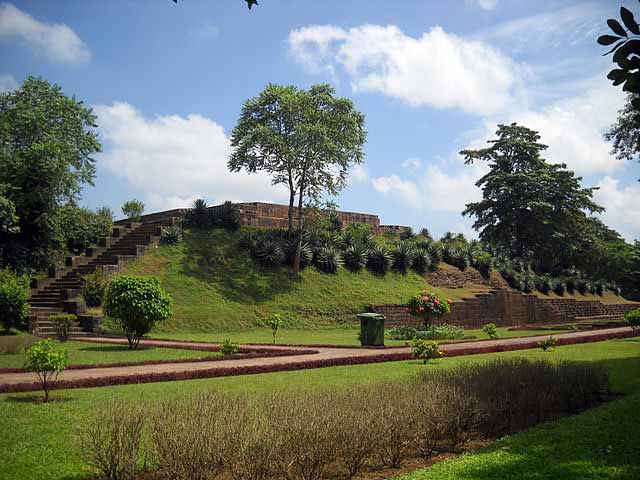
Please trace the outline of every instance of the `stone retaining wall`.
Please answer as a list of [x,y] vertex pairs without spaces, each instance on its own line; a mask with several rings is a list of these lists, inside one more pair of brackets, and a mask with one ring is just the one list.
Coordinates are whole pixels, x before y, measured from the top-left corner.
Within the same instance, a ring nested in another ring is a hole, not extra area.
[[[571,298],[562,299],[558,298],[548,299],[540,298],[534,295],[528,295],[520,292],[503,289],[494,292],[478,295],[474,298],[463,301],[453,302],[447,321],[451,323],[461,325],[467,328],[481,328],[484,324],[492,322],[501,327],[507,327],[531,324],[554,324],[574,321],[576,317],[583,317],[605,315],[617,315],[622,316],[626,311],[640,307],[640,303],[618,304],[605,304],[597,300],[578,300]],[[387,316],[386,326],[406,325],[420,326],[421,320],[406,313],[403,305],[376,305],[374,310]]]

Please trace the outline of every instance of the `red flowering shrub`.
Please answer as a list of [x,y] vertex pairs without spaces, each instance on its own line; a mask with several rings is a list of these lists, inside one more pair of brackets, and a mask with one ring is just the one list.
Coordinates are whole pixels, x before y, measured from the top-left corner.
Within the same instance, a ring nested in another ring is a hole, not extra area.
[[441,315],[450,313],[451,300],[441,298],[438,294],[432,293],[428,293],[427,290],[423,290],[421,294],[413,296],[409,301],[407,305],[407,312],[415,316],[423,317],[427,314],[440,316]]

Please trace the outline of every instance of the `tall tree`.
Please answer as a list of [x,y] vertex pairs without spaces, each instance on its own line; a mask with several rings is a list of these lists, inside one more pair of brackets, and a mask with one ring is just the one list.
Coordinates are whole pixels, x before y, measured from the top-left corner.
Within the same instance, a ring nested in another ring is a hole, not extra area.
[[611,153],[621,160],[627,160],[638,159],[640,152],[640,110],[633,105],[634,100],[640,100],[640,95],[636,94],[629,94],[622,109],[618,113],[616,121],[604,135],[605,140],[612,142],[613,147]]
[[489,141],[490,147],[478,150],[464,150],[459,153],[465,157],[465,164],[481,161],[488,162],[490,171],[475,184],[483,190],[482,201],[467,204],[463,214],[476,217],[474,228],[479,231],[482,240],[506,250],[513,256],[537,262],[539,269],[546,270],[566,267],[584,247],[585,237],[592,218],[587,214],[605,210],[592,200],[594,188],[581,188],[579,178],[563,164],[548,164],[540,154],[548,147],[540,142],[539,133],[515,123],[498,126],[497,139]]
[[[345,186],[349,167],[363,162],[363,146],[366,139],[363,114],[357,111],[350,99],[334,97],[335,90],[327,84],[314,85],[308,91],[294,87],[269,84],[258,96],[245,102],[240,118],[232,133],[231,144],[234,149],[228,163],[230,171],[246,170],[250,172],[265,171],[271,175],[273,184],[283,184],[289,189],[289,232],[294,233],[294,209],[297,198],[298,220],[297,230],[300,234],[304,229],[304,208],[306,204],[318,202],[324,194],[335,195]],[[298,270],[299,263],[296,259],[293,270]],[[299,234],[298,250],[301,242]]]
[[51,84],[42,78],[28,77],[20,87],[15,90],[0,95],[0,184],[2,188],[3,203],[10,205],[17,220],[12,229],[0,229],[0,247],[4,262],[14,266],[28,265],[32,267],[44,267],[49,261],[49,250],[55,242],[55,213],[59,206],[77,199],[83,184],[92,184],[95,173],[95,162],[92,155],[100,151],[101,147],[95,131],[96,117],[81,101],[65,95],[59,86]]

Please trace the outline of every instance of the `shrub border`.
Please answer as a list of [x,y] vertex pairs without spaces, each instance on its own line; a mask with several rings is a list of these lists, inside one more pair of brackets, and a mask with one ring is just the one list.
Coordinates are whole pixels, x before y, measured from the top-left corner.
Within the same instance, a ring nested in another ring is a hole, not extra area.
[[[310,360],[306,360],[282,364],[242,366],[238,367],[213,368],[203,370],[180,372],[164,372],[134,375],[130,376],[117,376],[66,381],[62,380],[56,382],[52,389],[86,388],[104,386],[134,384],[169,381],[188,380],[289,371],[318,368],[378,363],[409,360],[413,356],[408,352],[396,352],[376,355],[362,355],[338,358]],[[451,357],[537,348],[537,341],[510,344],[463,348],[445,353],[445,357]],[[640,332],[624,331],[605,333],[588,337],[558,338],[558,346],[602,341],[640,336]],[[11,393],[33,391],[39,390],[41,386],[39,382],[0,385],[0,393]]]

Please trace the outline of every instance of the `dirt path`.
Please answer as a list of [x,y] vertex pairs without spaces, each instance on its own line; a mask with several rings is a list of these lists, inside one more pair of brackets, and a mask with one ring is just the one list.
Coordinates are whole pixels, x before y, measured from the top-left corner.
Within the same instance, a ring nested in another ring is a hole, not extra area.
[[[250,358],[164,364],[152,364],[76,370],[68,370],[60,375],[56,388],[72,388],[202,378],[259,373],[299,369],[405,360],[410,357],[409,349],[405,347],[379,349],[275,346],[263,345],[243,345],[264,351],[288,350],[301,352],[285,356]],[[453,343],[440,346],[447,356],[469,355],[501,351],[535,348],[541,336]],[[591,331],[567,333],[552,335],[561,344],[582,343],[634,336],[635,332],[627,327]],[[0,374],[0,392],[38,390],[39,386],[32,372]],[[216,344],[204,342],[186,342],[167,340],[142,340],[141,345],[159,347],[211,350]],[[126,339],[97,337],[83,337],[82,341],[117,344],[126,343]]]

